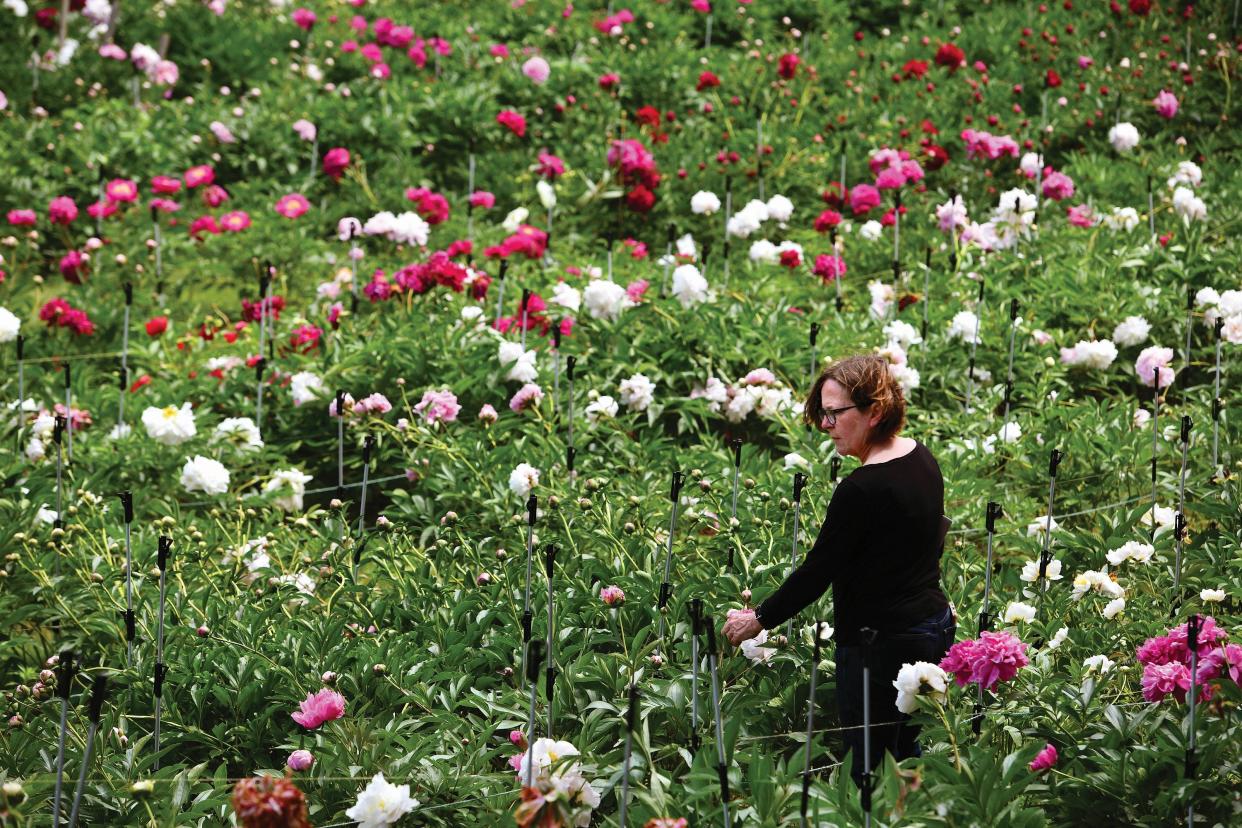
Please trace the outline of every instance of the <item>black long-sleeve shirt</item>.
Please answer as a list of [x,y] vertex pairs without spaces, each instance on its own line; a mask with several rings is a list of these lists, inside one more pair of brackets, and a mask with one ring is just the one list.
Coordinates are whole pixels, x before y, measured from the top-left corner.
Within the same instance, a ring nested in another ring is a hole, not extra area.
[[859,643],[859,630],[867,626],[886,633],[902,631],[949,607],[940,585],[940,559],[943,549],[943,477],[931,452],[917,440],[915,448],[903,457],[859,467],[837,484],[815,543],[799,567],[757,609],[764,627],[770,629],[782,624],[820,597],[832,585],[837,642],[845,644]]

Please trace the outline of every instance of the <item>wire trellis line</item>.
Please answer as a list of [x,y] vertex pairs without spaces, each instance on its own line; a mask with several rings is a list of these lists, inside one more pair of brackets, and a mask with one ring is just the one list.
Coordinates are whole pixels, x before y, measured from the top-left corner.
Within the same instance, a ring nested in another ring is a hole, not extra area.
[[[1073,512],[1060,513],[1055,516],[1061,519],[1095,513],[1117,508],[1142,500],[1146,499],[1146,496],[1134,496],[1125,500],[1114,503]],[[947,534],[952,535],[964,535],[985,532],[986,528],[978,527],[950,530]]]

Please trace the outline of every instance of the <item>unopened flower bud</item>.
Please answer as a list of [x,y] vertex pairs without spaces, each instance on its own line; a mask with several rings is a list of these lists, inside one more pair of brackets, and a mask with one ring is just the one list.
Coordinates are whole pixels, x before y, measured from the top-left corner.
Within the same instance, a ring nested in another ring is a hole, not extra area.
[[139,780],[133,783],[130,787],[130,793],[136,799],[142,800],[147,798],[154,792],[155,784],[153,780],[145,779],[147,780]]
[[476,585],[481,587],[490,584],[492,577],[488,572],[481,572],[476,577]]
[[377,676],[382,676],[387,674],[388,670],[386,664],[381,663],[377,663],[372,667],[373,673]]
[[744,487],[749,490],[755,488],[756,484],[755,480],[751,478],[746,478],[743,482]]
[[658,668],[663,665],[663,657],[656,652],[649,657],[649,661],[652,666]]
[[321,676],[321,682],[326,685],[334,685],[338,678],[338,674],[333,671],[325,671]]
[[743,589],[741,593],[741,598],[744,603],[750,603],[752,596],[752,591],[749,589]]
[[206,625],[199,625],[196,630],[196,634],[201,638],[207,638],[210,634],[210,628]]

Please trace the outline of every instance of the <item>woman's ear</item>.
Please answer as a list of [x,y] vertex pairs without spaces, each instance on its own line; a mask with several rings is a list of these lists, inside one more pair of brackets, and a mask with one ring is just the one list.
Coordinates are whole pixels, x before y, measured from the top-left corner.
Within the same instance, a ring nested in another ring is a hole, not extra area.
[[874,429],[880,422],[883,418],[883,411],[880,410],[878,406],[873,405],[867,421],[870,429]]

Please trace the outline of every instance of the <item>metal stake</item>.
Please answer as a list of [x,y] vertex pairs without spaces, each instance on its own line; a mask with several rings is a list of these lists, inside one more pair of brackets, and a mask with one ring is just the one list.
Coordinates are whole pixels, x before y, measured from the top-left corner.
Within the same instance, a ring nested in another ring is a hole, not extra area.
[[631,684],[629,691],[629,704],[626,715],[626,734],[623,758],[622,789],[619,807],[619,826],[625,827],[629,794],[629,780],[632,752],[632,739],[638,710],[639,692],[635,684]]
[[72,805],[69,823],[69,828],[75,828],[79,813],[80,803],[84,788],[94,743],[99,727],[102,708],[106,695],[106,690],[108,677],[106,673],[101,672],[95,676],[90,699],[88,733],[85,741],[81,767]]
[[666,546],[666,554],[663,571],[664,576],[660,588],[658,602],[658,611],[659,617],[657,638],[663,639],[665,627],[664,613],[673,589],[669,579],[671,568],[673,541],[675,535],[679,506],[679,496],[684,480],[684,474],[679,471],[673,471],[670,495],[671,505],[669,531]]
[[157,656],[154,677],[154,693],[155,697],[153,742],[155,754],[153,760],[153,767],[158,770],[159,764],[160,740],[160,731],[162,712],[162,691],[167,669],[163,659],[164,617],[166,590],[166,568],[168,557],[171,551],[172,539],[166,536],[160,536],[158,540],[157,565],[160,572],[159,581],[159,603],[157,621]]
[[60,699],[60,715],[57,745],[56,770],[53,805],[53,827],[59,828],[61,821],[61,808],[65,745],[67,726],[68,703],[72,688],[72,683],[76,675],[76,666],[74,662],[74,653],[70,650],[61,652],[57,666],[57,695]]
[[[793,482],[793,527],[791,551],[790,577],[797,566],[798,538],[800,519],[800,511],[802,492],[807,480],[807,475],[796,471]],[[787,623],[786,638],[792,640],[792,618]]]
[[728,768],[726,761],[723,729],[721,716],[717,645],[713,620],[710,616],[704,616],[704,624],[708,649],[708,660],[710,669],[717,753],[718,762],[716,768],[720,785],[723,816],[723,825],[727,828],[732,824],[729,817],[729,791]]

